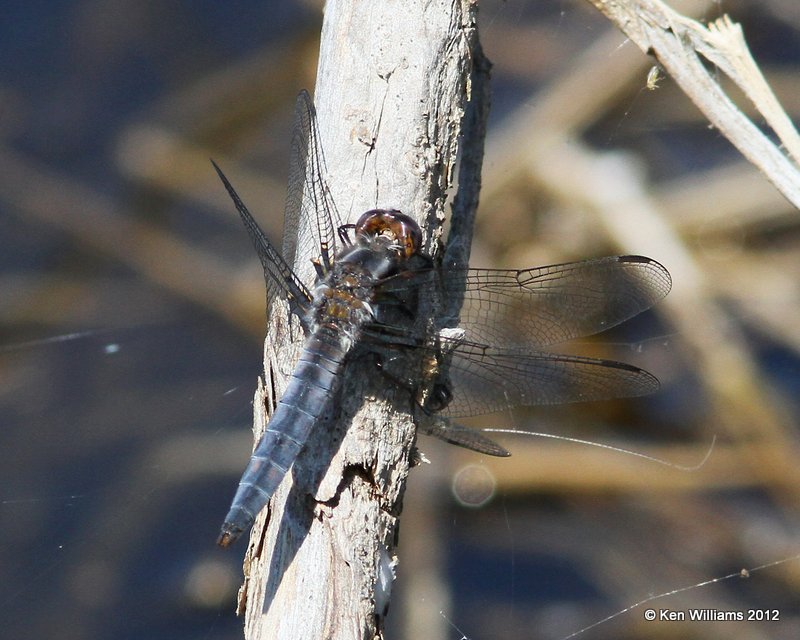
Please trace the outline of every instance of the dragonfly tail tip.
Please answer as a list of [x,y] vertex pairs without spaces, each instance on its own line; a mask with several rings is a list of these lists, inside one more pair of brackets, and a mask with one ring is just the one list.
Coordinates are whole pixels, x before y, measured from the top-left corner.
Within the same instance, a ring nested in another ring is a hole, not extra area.
[[219,547],[226,548],[233,544],[239,537],[242,531],[238,531],[226,523],[222,528],[221,532],[216,542]]

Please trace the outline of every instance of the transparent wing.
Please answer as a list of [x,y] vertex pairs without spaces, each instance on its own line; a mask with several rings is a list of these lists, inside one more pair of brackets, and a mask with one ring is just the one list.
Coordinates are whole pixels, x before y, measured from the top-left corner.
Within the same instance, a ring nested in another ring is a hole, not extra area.
[[218,165],[212,160],[213,165],[235,205],[253,243],[263,267],[266,281],[268,302],[279,295],[288,299],[293,310],[302,320],[311,301],[311,297],[308,290],[274,246],[270,242]]
[[[384,295],[388,305],[402,308],[404,301],[413,300],[413,292],[433,291],[434,305],[446,305],[450,297],[465,291],[457,338],[431,338],[430,327],[373,326],[365,335],[372,343],[394,344],[394,349],[416,347],[425,351],[422,361],[438,363],[423,375],[441,376],[447,369],[447,353],[452,353],[448,380],[442,380],[454,397],[441,414],[445,416],[479,415],[518,405],[550,404],[641,395],[658,389],[658,381],[648,372],[622,363],[543,352],[540,348],[606,330],[646,310],[668,293],[672,280],[663,265],[641,256],[617,256],[522,270],[485,270],[465,269],[460,272],[423,269],[403,280],[401,276],[388,283]],[[404,358],[392,358],[393,376],[414,389],[420,370],[408,365],[403,372]]]
[[304,89],[296,100],[284,226],[283,255],[286,261],[302,278],[313,277],[313,269],[306,260],[297,261],[299,256],[322,258],[324,264],[329,264],[335,256],[338,245],[337,232],[342,223],[326,183],[326,168],[317,125],[316,112],[310,96]]
[[[666,269],[654,260],[639,256],[612,256],[597,259],[518,270],[478,269],[449,270],[445,269],[420,269],[413,273],[403,273],[389,280],[379,289],[388,308],[412,299],[420,293],[431,293],[432,314],[447,306],[450,300],[463,294],[463,301],[458,326],[465,331],[464,341],[498,349],[539,348],[565,342],[574,338],[592,335],[617,325],[651,307],[668,293],[671,287],[671,279]],[[417,345],[425,343],[425,335],[418,335]]]
[[423,416],[417,420],[418,428],[421,432],[447,442],[476,452],[499,457],[506,457],[511,455],[509,451],[478,430],[455,423],[437,414],[433,416]]
[[442,415],[452,417],[479,415],[507,409],[511,407],[566,403],[645,395],[658,389],[660,383],[652,374],[633,366],[613,361],[539,352],[530,353],[500,352],[484,349],[478,345],[462,344],[453,353],[450,369],[452,401],[441,411]]
[[[666,269],[656,261],[640,256],[614,256],[597,259],[519,270],[466,269],[463,276],[466,280],[466,291],[459,324],[465,331],[465,341],[500,348],[521,346],[542,347],[601,332],[639,314],[667,295],[671,287],[671,279]],[[449,289],[452,285],[444,284],[440,295],[445,299],[452,295]],[[457,278],[449,276],[440,282],[457,282]]]
[[278,295],[291,301],[293,311],[302,319],[310,305],[310,293],[304,282],[314,282],[315,273],[309,258],[321,258],[326,268],[333,261],[337,247],[337,232],[341,222],[325,182],[325,163],[320,143],[314,106],[308,93],[303,90],[296,99],[285,212],[285,223],[282,254],[271,244],[227,179],[216,164],[213,164],[233,200],[258,253],[267,281],[267,299],[271,300]]

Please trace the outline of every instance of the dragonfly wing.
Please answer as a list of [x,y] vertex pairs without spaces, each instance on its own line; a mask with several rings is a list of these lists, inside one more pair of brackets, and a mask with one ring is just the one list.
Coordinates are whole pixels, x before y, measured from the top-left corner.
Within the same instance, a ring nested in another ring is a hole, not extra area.
[[540,352],[527,353],[517,352],[500,352],[482,348],[478,345],[465,344],[458,347],[453,354],[449,371],[452,400],[442,411],[442,415],[453,417],[485,414],[507,409],[511,407],[566,403],[646,395],[658,389],[660,383],[652,374],[634,366],[614,361]]
[[235,205],[253,243],[263,267],[267,286],[268,300],[272,300],[276,296],[282,296],[288,300],[293,311],[303,320],[311,302],[311,296],[308,290],[286,261],[270,242],[218,165],[212,160],[213,165]]
[[324,265],[329,265],[336,253],[339,243],[337,232],[343,223],[331,197],[326,181],[326,170],[314,106],[309,93],[304,90],[297,97],[295,110],[284,226],[283,255],[288,263],[300,274],[312,276],[311,266],[303,257],[321,258]]
[[[465,269],[466,288],[459,326],[465,328],[465,340],[501,349],[524,345],[542,347],[601,332],[630,318],[651,307],[668,293],[671,287],[671,279],[666,269],[656,261],[640,256],[612,256],[598,259],[519,270]],[[444,300],[449,297],[451,284],[442,284]],[[450,274],[438,280],[443,283],[459,281]]]
[[484,435],[479,431],[453,422],[438,415],[425,416],[417,420],[417,426],[420,431],[444,441],[476,452],[499,457],[507,457],[511,455],[506,449]]

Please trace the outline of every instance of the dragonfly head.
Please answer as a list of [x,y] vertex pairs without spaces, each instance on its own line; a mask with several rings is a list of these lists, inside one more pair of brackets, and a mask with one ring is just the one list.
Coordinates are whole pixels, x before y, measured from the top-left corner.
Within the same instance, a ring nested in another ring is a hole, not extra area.
[[402,258],[408,259],[418,252],[422,243],[422,234],[418,224],[411,217],[392,209],[373,209],[362,214],[355,225],[355,231],[358,236],[369,238],[387,238],[391,244],[397,248]]

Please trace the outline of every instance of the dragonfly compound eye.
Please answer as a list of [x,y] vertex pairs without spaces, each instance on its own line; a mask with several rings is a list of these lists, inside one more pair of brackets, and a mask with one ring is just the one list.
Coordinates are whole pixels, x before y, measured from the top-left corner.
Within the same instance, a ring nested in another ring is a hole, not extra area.
[[355,226],[356,234],[363,234],[369,237],[374,237],[382,235],[388,235],[399,245],[405,258],[409,258],[420,249],[422,242],[422,233],[417,223],[411,217],[392,209],[373,209],[362,214]]

